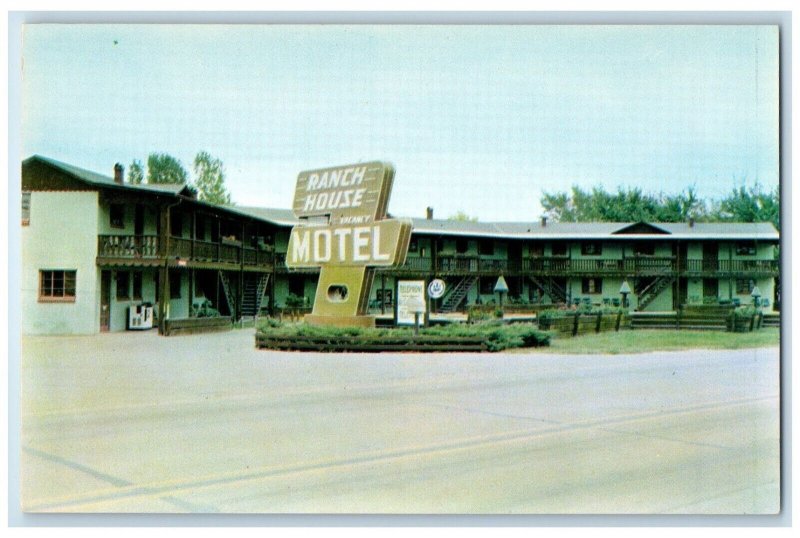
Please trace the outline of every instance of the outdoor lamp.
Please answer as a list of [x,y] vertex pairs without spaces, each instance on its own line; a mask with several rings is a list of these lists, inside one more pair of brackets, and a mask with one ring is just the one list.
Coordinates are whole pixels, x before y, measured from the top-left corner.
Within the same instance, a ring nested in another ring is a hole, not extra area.
[[758,287],[754,286],[750,294],[753,299],[753,305],[758,308],[760,300],[761,294],[761,293]]
[[627,295],[631,293],[631,289],[626,279],[622,284],[620,288],[619,292],[622,296],[622,304],[623,308],[627,308]]
[[509,290],[508,286],[503,276],[501,274],[498,278],[496,283],[494,287],[494,292],[499,294],[499,304],[502,309],[503,303],[503,294],[508,292]]

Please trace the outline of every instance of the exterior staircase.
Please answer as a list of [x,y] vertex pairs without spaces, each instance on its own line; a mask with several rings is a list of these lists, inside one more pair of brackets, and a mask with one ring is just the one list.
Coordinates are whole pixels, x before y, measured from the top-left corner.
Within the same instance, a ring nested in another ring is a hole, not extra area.
[[269,273],[259,274],[257,278],[249,278],[244,281],[244,288],[242,297],[241,314],[243,318],[247,317],[255,319],[257,317],[260,310],[263,297],[269,278]]
[[565,289],[556,282],[552,277],[544,278],[543,280],[533,275],[528,275],[532,283],[541,290],[542,293],[548,295],[553,303],[565,303],[567,294]]
[[643,310],[665,289],[675,281],[675,276],[659,276],[648,285],[640,291],[638,291],[638,306],[637,310]]
[[230,314],[232,319],[236,319],[236,301],[231,291],[231,285],[230,280],[227,275],[224,271],[219,271],[220,280],[221,280],[223,287],[224,294],[228,305]]
[[466,297],[471,287],[477,282],[478,278],[477,276],[464,276],[454,287],[450,288],[451,291],[444,297],[439,311],[443,313],[448,313],[456,311]]

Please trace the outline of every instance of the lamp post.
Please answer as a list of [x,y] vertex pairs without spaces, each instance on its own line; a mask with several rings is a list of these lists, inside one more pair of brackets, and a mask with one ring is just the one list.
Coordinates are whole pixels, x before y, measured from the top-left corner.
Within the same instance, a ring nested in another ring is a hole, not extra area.
[[622,307],[627,309],[627,296],[631,293],[631,289],[626,279],[622,284],[620,288],[619,292],[622,296]]
[[503,306],[503,294],[508,292],[509,290],[508,286],[503,276],[501,274],[498,278],[496,283],[494,287],[494,292],[499,294],[499,303],[501,310]]
[[753,306],[755,307],[759,307],[761,293],[758,287],[754,286],[750,294],[753,299]]

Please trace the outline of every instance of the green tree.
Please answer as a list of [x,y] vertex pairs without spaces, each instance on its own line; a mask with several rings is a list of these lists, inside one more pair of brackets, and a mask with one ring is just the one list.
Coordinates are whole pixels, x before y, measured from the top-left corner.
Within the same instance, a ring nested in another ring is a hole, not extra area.
[[134,159],[131,164],[128,170],[128,183],[133,184],[139,184],[143,183],[144,179],[144,169],[140,160]]
[[166,153],[152,153],[148,156],[147,165],[148,170],[147,179],[148,184],[186,184],[188,179],[188,174],[178,159]]
[[544,193],[541,199],[541,204],[547,217],[559,222],[634,222],[641,221],[664,222],[685,222],[690,216],[703,221],[707,216],[706,204],[697,197],[695,188],[691,187],[677,195],[653,194],[646,193],[638,188],[620,188],[613,194],[600,187],[594,187],[589,191],[573,185],[571,192]]
[[195,178],[194,185],[198,192],[198,196],[200,200],[217,204],[231,204],[231,198],[225,187],[225,176],[223,164],[221,160],[217,158],[213,158],[208,152],[202,151],[196,155],[194,162],[194,170]]
[[733,189],[731,193],[717,204],[713,213],[715,220],[739,222],[771,222],[778,230],[780,226],[780,204],[778,187],[770,191],[765,191],[760,183],[756,183],[748,189],[743,185]]
[[447,220],[455,221],[478,222],[478,217],[471,216],[459,209],[454,215],[449,216]]

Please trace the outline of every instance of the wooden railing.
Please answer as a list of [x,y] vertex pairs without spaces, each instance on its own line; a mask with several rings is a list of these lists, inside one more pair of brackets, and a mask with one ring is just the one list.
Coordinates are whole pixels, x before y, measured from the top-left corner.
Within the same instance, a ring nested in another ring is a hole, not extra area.
[[240,245],[178,237],[169,237],[166,252],[160,252],[158,236],[152,235],[99,235],[98,240],[98,256],[106,258],[120,258],[127,259],[164,257],[185,259],[190,261],[235,264],[243,264],[247,266],[268,266],[273,264],[273,251],[260,248],[247,247]]
[[[637,256],[621,259],[576,259],[564,257],[542,257],[519,260],[508,260],[470,256],[439,255],[435,271],[444,274],[521,274],[566,276],[575,275],[617,275],[666,276],[676,274],[740,274],[744,275],[755,274],[775,276],[779,271],[779,262],[775,260],[683,260],[679,261],[674,257]],[[408,257],[404,265],[394,268],[384,268],[385,272],[434,272],[432,258]],[[286,270],[285,253],[275,253],[276,268]],[[306,269],[311,272],[316,269]]]
[[156,258],[159,256],[158,247],[158,237],[155,235],[141,235],[137,236],[123,235],[100,235],[98,238],[98,256],[113,258]]
[[720,274],[735,274],[739,273],[744,274],[756,274],[777,275],[779,272],[779,260],[687,260],[682,263],[681,271],[696,274]]
[[388,271],[411,272],[430,272],[433,266],[431,258],[423,257],[407,257],[405,263],[399,267],[388,269]]

